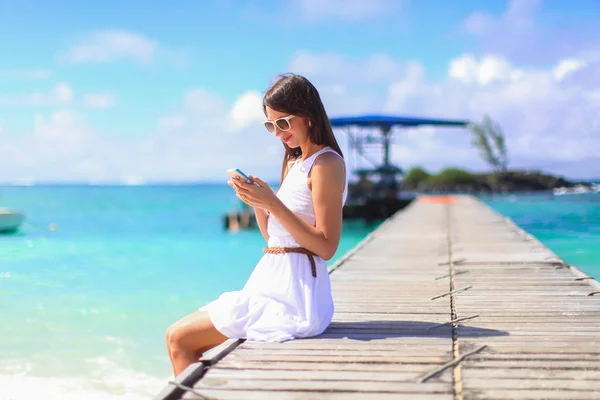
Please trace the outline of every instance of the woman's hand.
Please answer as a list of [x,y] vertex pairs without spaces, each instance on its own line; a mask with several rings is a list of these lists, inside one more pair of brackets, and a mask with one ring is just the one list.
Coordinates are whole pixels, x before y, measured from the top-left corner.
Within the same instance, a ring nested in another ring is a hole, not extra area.
[[267,183],[254,176],[250,175],[249,177],[259,185],[257,186],[240,179],[239,177],[235,177],[228,181],[228,184],[233,187],[236,192],[236,196],[245,203],[253,207],[266,210],[268,211],[275,207],[280,201],[279,199]]

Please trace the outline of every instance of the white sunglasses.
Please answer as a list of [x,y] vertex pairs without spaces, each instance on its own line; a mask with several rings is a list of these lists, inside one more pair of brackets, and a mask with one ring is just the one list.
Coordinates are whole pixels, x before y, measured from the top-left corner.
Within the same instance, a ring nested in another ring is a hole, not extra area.
[[290,120],[296,116],[292,115],[288,115],[290,116],[279,118],[274,121],[270,121],[268,120],[263,123],[265,127],[270,133],[274,133],[275,131],[275,126],[281,130],[282,131],[287,131],[291,129],[291,125]]

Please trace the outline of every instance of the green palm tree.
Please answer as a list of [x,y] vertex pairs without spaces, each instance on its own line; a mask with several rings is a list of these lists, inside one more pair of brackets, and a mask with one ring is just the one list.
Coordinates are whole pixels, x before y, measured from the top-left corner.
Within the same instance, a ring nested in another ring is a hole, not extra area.
[[508,163],[508,158],[505,137],[502,128],[486,114],[481,124],[471,124],[470,128],[474,135],[472,143],[480,152],[483,159],[498,173],[502,174],[507,171]]

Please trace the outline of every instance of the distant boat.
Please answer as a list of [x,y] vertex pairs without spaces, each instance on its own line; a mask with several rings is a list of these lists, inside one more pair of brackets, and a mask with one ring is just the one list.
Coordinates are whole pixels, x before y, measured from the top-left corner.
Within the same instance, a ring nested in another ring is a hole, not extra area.
[[4,208],[0,208],[0,233],[9,233],[17,231],[25,219],[25,215],[16,211]]
[[570,188],[566,187],[561,187],[553,189],[553,195],[563,195],[584,194],[596,194],[600,193],[600,185],[595,184],[587,185],[582,185],[580,184]]

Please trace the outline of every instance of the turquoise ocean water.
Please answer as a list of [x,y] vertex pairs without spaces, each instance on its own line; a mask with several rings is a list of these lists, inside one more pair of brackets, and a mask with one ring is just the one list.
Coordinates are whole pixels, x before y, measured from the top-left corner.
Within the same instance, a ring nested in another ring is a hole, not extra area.
[[600,193],[594,194],[570,195],[555,196],[551,194],[530,194],[483,197],[481,199],[496,211],[510,218],[519,226],[539,239],[543,244],[568,263],[575,266],[590,275],[600,280]]
[[[241,288],[262,255],[263,239],[258,231],[229,234],[222,229],[221,215],[237,205],[230,186],[224,185],[103,187],[99,186],[41,186],[0,188],[0,206],[24,210],[29,220],[18,234],[0,237],[0,399],[148,399],[163,387],[171,371],[164,343],[164,331],[170,323],[217,297],[222,292]],[[600,278],[600,195],[583,196],[521,195],[482,198],[486,203],[533,234],[568,262]],[[338,251],[331,264],[362,240],[373,228],[357,223],[346,223]],[[56,224],[56,231],[49,231],[49,224]]]
[[[261,256],[265,241],[258,230],[232,234],[224,231],[221,216],[240,205],[227,184],[187,186],[41,186],[0,188],[0,206],[25,211],[29,221],[18,234],[0,237],[0,399],[148,399],[158,392],[172,373],[164,342],[165,329],[173,322],[217,297],[224,291],[241,289]],[[340,245],[335,257],[327,263],[332,264],[365,237],[373,228],[359,224],[345,224]],[[56,231],[48,230],[50,224],[55,224]]]

